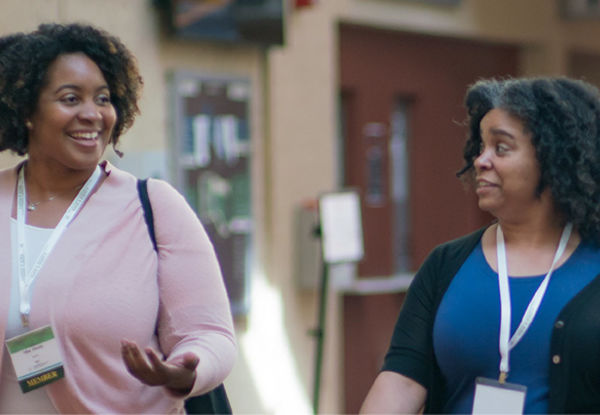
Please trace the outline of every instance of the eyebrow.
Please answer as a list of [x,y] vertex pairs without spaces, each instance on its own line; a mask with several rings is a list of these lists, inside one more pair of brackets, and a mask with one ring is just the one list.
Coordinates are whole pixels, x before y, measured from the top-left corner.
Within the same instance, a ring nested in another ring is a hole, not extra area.
[[490,133],[493,135],[499,135],[504,136],[510,139],[515,140],[515,136],[502,128],[501,128],[494,127],[490,128]]
[[[82,90],[81,86],[80,86],[73,84],[67,84],[59,86],[54,93],[58,93],[64,89],[69,89]],[[103,90],[105,89],[110,91],[108,85],[102,85],[95,90],[97,91]]]

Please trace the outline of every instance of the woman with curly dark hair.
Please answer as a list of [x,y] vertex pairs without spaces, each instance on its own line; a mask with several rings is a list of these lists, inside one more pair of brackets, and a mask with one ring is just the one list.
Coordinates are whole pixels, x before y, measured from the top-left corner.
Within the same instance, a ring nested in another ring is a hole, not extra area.
[[[147,189],[154,213],[154,220],[147,223],[135,177],[101,160],[107,145],[117,146],[121,134],[131,126],[137,113],[142,80],[134,57],[119,39],[99,29],[81,24],[43,24],[34,32],[0,38],[0,150],[10,150],[27,158],[14,167],[0,172],[0,216],[8,219],[0,225],[0,262],[6,265],[0,276],[0,334],[6,343],[0,362],[0,413],[183,413],[184,399],[209,391],[221,383],[231,369],[235,356],[235,340],[227,296],[212,245],[196,216],[179,194],[163,180],[148,180]],[[155,238],[149,237],[152,224]]]
[[415,413],[422,409],[429,413],[600,413],[600,320],[597,311],[600,307],[600,92],[586,82],[565,78],[525,78],[501,80],[482,80],[470,87],[466,95],[470,133],[464,149],[465,166],[459,173],[475,190],[480,208],[497,218],[492,224],[471,234],[439,246],[430,254],[413,281],[398,320],[384,364],[363,405],[362,412]]

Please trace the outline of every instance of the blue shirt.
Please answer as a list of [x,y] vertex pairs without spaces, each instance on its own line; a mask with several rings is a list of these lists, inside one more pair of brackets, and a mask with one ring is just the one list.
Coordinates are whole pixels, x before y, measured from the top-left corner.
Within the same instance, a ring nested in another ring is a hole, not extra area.
[[[472,408],[476,376],[498,379],[500,361],[499,346],[500,303],[497,273],[489,266],[484,256],[480,241],[453,279],[441,302],[435,319],[433,335],[434,352],[447,386],[444,413],[470,413]],[[600,273],[600,250],[589,245],[581,243],[567,261],[553,273],[544,298],[533,322],[519,343],[511,350],[508,382],[528,386],[524,413],[547,413],[550,347],[552,327],[561,309],[580,291]],[[511,336],[517,328],[527,306],[545,275],[509,278],[512,310],[511,321]]]

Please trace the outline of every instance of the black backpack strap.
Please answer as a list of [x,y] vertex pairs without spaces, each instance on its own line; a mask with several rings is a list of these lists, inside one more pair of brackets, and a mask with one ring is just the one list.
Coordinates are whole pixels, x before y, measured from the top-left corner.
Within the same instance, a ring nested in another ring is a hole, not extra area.
[[157,242],[154,229],[154,225],[152,208],[148,194],[147,187],[147,179],[138,179],[137,183],[137,187],[139,196],[144,212],[144,217],[153,246],[154,250],[158,252]]

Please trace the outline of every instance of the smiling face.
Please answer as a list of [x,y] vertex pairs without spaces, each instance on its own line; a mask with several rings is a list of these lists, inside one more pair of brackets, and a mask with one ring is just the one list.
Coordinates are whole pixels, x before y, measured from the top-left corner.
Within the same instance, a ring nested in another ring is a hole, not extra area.
[[501,109],[492,109],[481,119],[480,128],[482,143],[481,153],[474,162],[476,174],[476,190],[480,208],[491,213],[498,218],[515,218],[525,214],[532,209],[539,209],[548,199],[548,195],[543,193],[542,197],[535,194],[540,180],[540,170],[531,136],[520,119]]
[[45,83],[41,90],[36,109],[28,121],[29,137],[28,151],[30,162],[45,163],[51,168],[73,170],[93,170],[100,160],[109,141],[116,122],[116,112],[110,100],[110,92],[106,81],[99,67],[83,53],[62,54],[49,66]]

